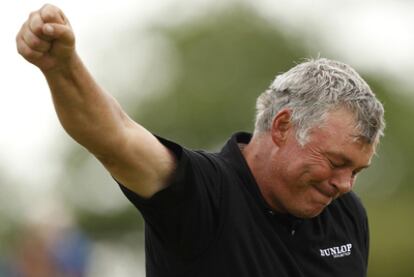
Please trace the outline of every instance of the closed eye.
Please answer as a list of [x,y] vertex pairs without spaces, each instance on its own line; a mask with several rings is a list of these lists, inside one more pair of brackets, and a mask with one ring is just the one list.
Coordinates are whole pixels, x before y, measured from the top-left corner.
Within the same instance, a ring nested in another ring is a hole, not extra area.
[[356,169],[352,171],[352,177],[356,177],[358,173],[359,173],[364,169],[370,167],[368,166],[370,165],[366,166]]
[[346,165],[346,163],[341,163],[335,162],[330,159],[328,159],[329,163],[332,169],[333,168],[340,168]]
[[359,172],[359,169],[358,171],[354,170],[353,172],[352,170],[352,178],[355,178]]

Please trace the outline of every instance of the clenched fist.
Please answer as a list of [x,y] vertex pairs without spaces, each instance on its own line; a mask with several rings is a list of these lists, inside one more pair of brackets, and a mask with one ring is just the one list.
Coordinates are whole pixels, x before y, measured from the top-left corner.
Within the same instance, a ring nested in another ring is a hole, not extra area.
[[52,5],[46,4],[39,10],[31,13],[27,21],[24,23],[16,37],[17,50],[25,59],[39,68],[45,73],[64,67],[69,64],[76,54],[75,51],[75,37],[69,22],[66,17],[60,9]]

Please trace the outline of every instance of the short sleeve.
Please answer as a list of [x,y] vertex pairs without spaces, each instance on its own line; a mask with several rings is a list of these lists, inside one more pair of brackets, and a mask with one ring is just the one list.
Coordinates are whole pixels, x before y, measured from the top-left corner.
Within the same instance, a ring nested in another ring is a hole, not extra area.
[[145,221],[150,240],[159,247],[174,255],[189,259],[201,254],[213,239],[218,229],[219,213],[222,191],[222,187],[220,163],[215,155],[199,151],[188,150],[177,144],[162,138],[158,138],[175,156],[177,160],[177,167],[169,185],[148,199],[144,199],[120,184],[121,189],[129,200],[141,213]]

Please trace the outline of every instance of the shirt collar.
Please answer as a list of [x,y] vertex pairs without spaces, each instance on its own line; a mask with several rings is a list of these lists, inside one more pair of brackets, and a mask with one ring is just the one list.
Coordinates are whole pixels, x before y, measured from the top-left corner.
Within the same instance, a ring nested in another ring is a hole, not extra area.
[[258,185],[240,149],[239,144],[248,144],[252,138],[252,134],[245,132],[238,132],[233,134],[221,150],[220,155],[231,164],[231,165],[236,171],[245,186],[245,187],[260,206],[263,211],[272,215],[276,219],[282,223],[289,225],[293,224],[293,222],[301,221],[303,220],[289,214],[284,214],[273,211],[267,203],[262,195]]

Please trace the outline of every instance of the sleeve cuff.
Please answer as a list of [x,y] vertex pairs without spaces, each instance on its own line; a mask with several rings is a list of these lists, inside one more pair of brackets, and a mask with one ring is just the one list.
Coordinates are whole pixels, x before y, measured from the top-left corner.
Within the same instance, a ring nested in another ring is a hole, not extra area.
[[119,184],[122,191],[129,200],[139,209],[146,208],[167,209],[180,204],[190,192],[190,189],[185,185],[189,183],[185,181],[190,177],[185,174],[192,174],[188,168],[190,166],[187,150],[175,143],[163,138],[156,136],[158,140],[174,154],[177,162],[177,166],[173,175],[167,187],[158,192],[149,198],[144,198],[135,193],[124,186],[115,179],[115,181]]

